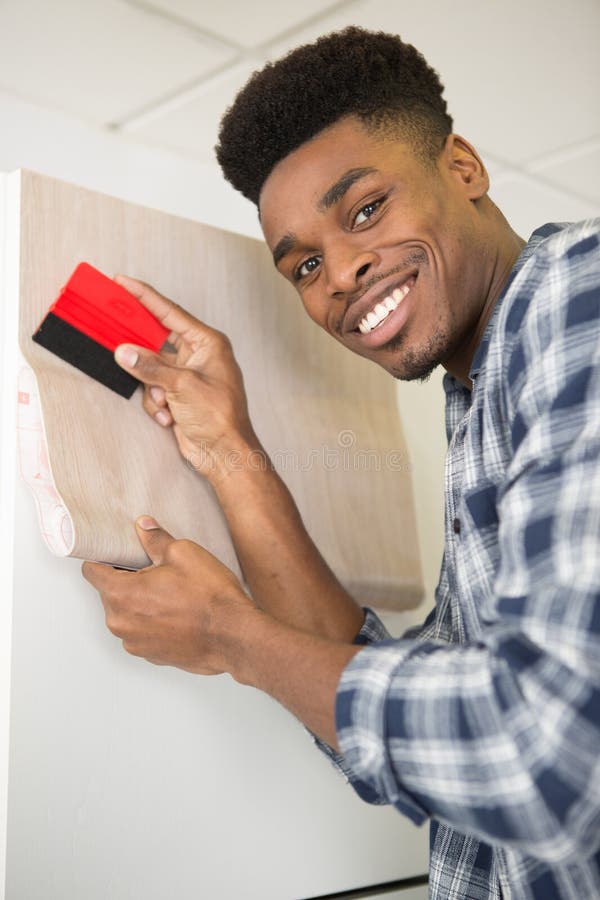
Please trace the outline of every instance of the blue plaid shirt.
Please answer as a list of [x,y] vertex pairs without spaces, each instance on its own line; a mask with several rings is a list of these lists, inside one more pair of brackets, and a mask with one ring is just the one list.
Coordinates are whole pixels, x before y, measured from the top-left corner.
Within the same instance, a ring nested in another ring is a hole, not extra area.
[[340,756],[322,745],[366,801],[392,804],[416,823],[431,819],[430,896],[439,900],[500,898],[592,900],[600,893],[600,218],[575,225],[548,225],[535,232],[521,254],[486,329],[471,368],[472,392],[446,374],[446,423],[449,445],[446,464],[445,549],[435,607],[423,626],[394,641],[369,609],[358,642],[366,644],[344,671],[337,691],[336,716]]

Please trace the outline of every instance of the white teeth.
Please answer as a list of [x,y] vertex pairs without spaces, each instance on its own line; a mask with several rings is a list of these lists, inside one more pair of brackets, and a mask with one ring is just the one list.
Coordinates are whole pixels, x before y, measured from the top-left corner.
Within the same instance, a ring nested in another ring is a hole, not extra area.
[[360,322],[358,326],[361,333],[367,334],[380,324],[399,304],[409,292],[412,285],[406,282],[401,288],[397,288],[393,291],[391,296],[386,297],[383,301],[377,304]]
[[398,303],[403,299],[410,290],[410,285],[406,284],[400,288],[395,289],[392,296]]

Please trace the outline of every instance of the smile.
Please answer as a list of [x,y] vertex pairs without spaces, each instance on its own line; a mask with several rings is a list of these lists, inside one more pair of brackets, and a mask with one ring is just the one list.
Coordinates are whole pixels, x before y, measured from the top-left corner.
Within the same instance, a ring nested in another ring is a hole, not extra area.
[[358,325],[358,330],[363,334],[367,334],[377,329],[388,316],[392,312],[398,307],[409,293],[415,282],[415,278],[413,276],[401,286],[392,291],[390,295],[386,297],[375,305],[373,309],[362,318]]

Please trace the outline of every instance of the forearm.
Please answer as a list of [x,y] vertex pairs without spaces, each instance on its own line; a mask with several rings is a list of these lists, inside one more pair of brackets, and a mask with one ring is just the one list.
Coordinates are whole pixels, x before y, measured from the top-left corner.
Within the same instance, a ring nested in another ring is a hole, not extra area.
[[235,456],[236,464],[223,465],[211,480],[227,520],[247,585],[260,608],[287,625],[330,639],[351,642],[362,626],[364,615],[361,608],[340,584],[329,568],[308,534],[289,490],[272,467],[260,445],[247,443]]
[[238,682],[258,688],[271,696],[282,704],[314,733],[336,750],[338,749],[335,720],[335,704],[337,687],[344,668],[361,647],[335,642],[292,628],[260,611],[248,609],[230,628],[223,642],[227,669]]

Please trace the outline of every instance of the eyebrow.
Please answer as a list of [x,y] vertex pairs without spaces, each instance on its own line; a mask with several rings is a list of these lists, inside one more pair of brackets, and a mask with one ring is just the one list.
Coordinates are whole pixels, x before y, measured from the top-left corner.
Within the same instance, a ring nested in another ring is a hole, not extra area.
[[282,258],[290,252],[296,246],[296,236],[291,233],[287,233],[282,237],[273,250],[273,260],[276,267],[277,267]]
[[348,170],[326,191],[319,202],[318,207],[319,211],[325,211],[329,209],[341,200],[350,188],[358,181],[369,175],[376,173],[377,169],[370,167],[362,167]]

